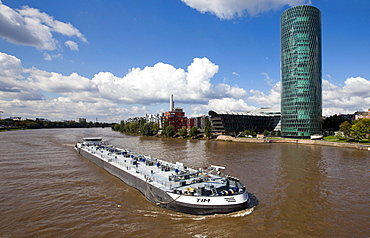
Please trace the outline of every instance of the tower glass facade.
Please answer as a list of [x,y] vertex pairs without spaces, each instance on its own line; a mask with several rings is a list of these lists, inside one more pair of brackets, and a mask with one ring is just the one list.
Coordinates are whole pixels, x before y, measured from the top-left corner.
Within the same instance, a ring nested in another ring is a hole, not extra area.
[[321,121],[322,113],[322,80],[321,76],[322,72],[321,47],[321,14],[319,9],[311,6],[297,6],[284,11],[281,17],[281,73],[282,81],[281,104],[281,128],[282,136],[289,137],[299,137],[301,136],[308,137],[312,135],[322,133],[322,125]]

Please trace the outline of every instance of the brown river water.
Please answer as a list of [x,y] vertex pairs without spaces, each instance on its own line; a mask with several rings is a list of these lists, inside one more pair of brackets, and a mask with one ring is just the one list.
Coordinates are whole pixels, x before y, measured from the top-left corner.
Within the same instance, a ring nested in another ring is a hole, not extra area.
[[[214,141],[199,141],[134,137],[115,132],[108,128],[93,128],[89,129],[52,129],[0,132],[0,237],[197,237],[370,237],[370,152],[345,148],[306,145],[286,144],[256,144]],[[128,186],[91,162],[75,153],[73,146],[82,137],[100,136],[114,145],[173,162],[178,161],[195,168],[211,165],[226,165],[225,173],[238,178],[246,185],[248,191],[254,194],[259,200],[259,205],[253,209],[222,215],[198,216],[179,213],[158,207],[148,201],[136,190]]]

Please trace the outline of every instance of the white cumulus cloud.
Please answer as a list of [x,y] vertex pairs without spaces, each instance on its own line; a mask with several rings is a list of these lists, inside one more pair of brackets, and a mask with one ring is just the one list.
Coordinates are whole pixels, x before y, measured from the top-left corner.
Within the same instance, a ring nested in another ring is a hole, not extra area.
[[29,81],[25,80],[23,75],[24,71],[23,67],[22,67],[20,59],[10,55],[0,52],[0,99],[12,99],[33,100],[37,100],[42,98],[42,96],[38,89],[30,85]]
[[30,74],[29,78],[30,82],[29,84],[34,86],[40,89],[48,92],[57,93],[65,95],[70,95],[76,92],[86,92],[84,91],[93,92],[97,92],[97,86],[92,81],[87,78],[81,76],[76,73],[73,73],[68,76],[64,76],[61,74],[52,72],[48,72],[34,68],[24,71]]
[[[238,86],[233,86],[222,83],[214,85],[211,80],[218,71],[218,66],[206,58],[195,58],[186,70],[163,63],[158,63],[153,66],[147,66],[142,69],[133,67],[124,77],[118,77],[109,72],[99,72],[91,79],[81,76],[77,72],[66,75],[54,72],[49,72],[35,68],[24,69],[19,58],[0,52],[0,93],[1,99],[9,99],[5,105],[12,105],[6,111],[18,112],[16,108],[25,110],[39,117],[50,117],[41,113],[40,105],[45,108],[44,113],[52,116],[69,115],[76,117],[80,114],[87,113],[87,109],[96,113],[97,109],[88,108],[95,107],[103,102],[106,113],[117,116],[117,112],[124,112],[126,116],[132,114],[122,109],[129,104],[133,105],[130,110],[134,112],[148,112],[145,105],[155,105],[168,102],[169,94],[176,94],[176,102],[186,104],[207,104],[209,100],[227,98],[241,99],[246,95],[246,91]],[[30,101],[39,101],[39,104]],[[56,112],[60,109],[60,115]],[[75,107],[71,104],[80,106]]]
[[274,85],[273,86],[266,95],[265,93],[255,89],[251,89],[250,92],[251,96],[248,97],[248,101],[250,101],[258,104],[262,106],[265,106],[275,108],[280,108],[281,94],[281,81],[280,81]]
[[[344,82],[344,86],[338,85],[331,83],[327,80],[323,79],[322,84],[322,95],[323,115],[328,116],[336,114],[342,114],[353,113],[356,111],[367,111],[370,106],[370,80],[360,77],[349,77]],[[259,90],[253,89],[249,91],[250,96],[245,101],[257,104],[261,106],[266,106],[276,108],[280,108],[281,92],[281,80],[270,89],[268,93],[265,93]]]
[[95,120],[97,117],[99,121],[112,122],[118,122],[123,119],[129,117],[142,116],[149,112],[145,106],[140,107],[134,106],[124,108],[114,103],[104,99],[93,102],[85,102],[81,101],[76,103],[67,97],[60,97],[49,100],[24,100],[16,99],[9,101],[1,101],[1,108],[8,116],[20,116],[23,118],[38,118],[36,117],[47,118],[53,120],[76,119],[80,117],[91,118],[88,120]]
[[[5,5],[0,2],[0,37],[4,38],[8,41],[15,44],[32,46],[42,50],[55,50],[58,46],[58,40],[54,38],[53,33],[58,33],[66,36],[73,37],[73,36],[78,37],[82,42],[87,42],[86,38],[82,34],[81,32],[70,23],[65,23],[57,20],[45,13],[41,12],[37,9],[26,6],[24,6],[20,9],[15,10]],[[71,44],[67,46],[71,48]]]
[[215,15],[221,19],[231,19],[237,17],[242,17],[246,15],[252,16],[252,17],[265,12],[273,10],[277,10],[281,8],[286,5],[291,6],[299,5],[304,4],[309,4],[312,2],[309,0],[181,0],[186,4],[202,13],[208,12]]
[[[133,68],[123,77],[116,76],[110,72],[99,72],[90,79],[82,76],[77,73],[66,75],[54,72],[49,72],[35,68],[23,68],[21,60],[14,56],[0,52],[0,90],[1,110],[6,112],[8,116],[41,117],[52,119],[66,119],[82,117],[99,117],[107,121],[118,121],[128,117],[145,115],[147,113],[156,113],[147,109],[148,105],[155,106],[163,103],[168,104],[169,94],[175,94],[176,104],[190,105],[191,111],[190,116],[207,114],[209,110],[222,111],[233,111],[237,112],[250,111],[258,107],[265,106],[276,108],[280,108],[280,99],[281,81],[277,83],[266,93],[256,89],[249,89],[248,96],[245,89],[223,83],[217,84],[212,83],[212,79],[217,72],[219,67],[206,58],[195,58],[186,70],[163,63],[158,63],[152,66],[147,66],[142,69],[138,68]],[[343,86],[331,83],[327,80],[323,80],[323,115],[331,115],[341,113],[351,113],[361,110],[367,110],[370,106],[370,81],[362,77],[350,77],[345,80]]]
[[178,102],[188,103],[195,102],[206,102],[212,98],[221,98],[227,96],[239,98],[246,94],[245,90],[238,87],[224,84],[213,85],[211,79],[218,71],[218,66],[213,63],[207,58],[195,58],[190,66],[188,66],[186,71],[168,64],[158,63],[153,66],[148,66],[142,69],[138,68],[131,69],[127,75],[121,78],[116,76],[109,72],[101,72],[95,75],[92,80],[98,87],[102,97],[118,101],[122,103],[136,103],[149,104],[163,102],[167,102],[170,94],[175,94]]
[[71,49],[69,50],[73,50],[78,51],[78,45],[77,43],[70,40],[69,40],[65,42],[65,45]]
[[327,80],[323,80],[323,115],[331,115],[341,113],[353,113],[356,111],[367,110],[370,106],[370,81],[364,78],[360,77],[350,77],[345,80],[343,87],[335,85],[331,83]]
[[52,56],[51,55],[47,53],[43,53],[44,59],[44,60],[49,61],[53,60],[52,59]]

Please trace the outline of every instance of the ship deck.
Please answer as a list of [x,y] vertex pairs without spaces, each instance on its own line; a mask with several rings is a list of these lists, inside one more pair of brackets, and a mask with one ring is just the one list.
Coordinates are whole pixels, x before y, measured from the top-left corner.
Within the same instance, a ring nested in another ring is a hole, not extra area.
[[[228,191],[235,193],[245,189],[243,185],[237,181],[233,181],[217,175],[209,173],[210,172],[202,169],[197,170],[192,168],[185,167],[180,163],[173,164],[165,161],[148,156],[135,153],[112,146],[106,145],[95,146],[97,145],[89,145],[81,148],[117,167],[165,191],[174,193],[185,194],[196,196],[219,196],[221,192]],[[232,191],[229,189],[231,188],[235,189]]]

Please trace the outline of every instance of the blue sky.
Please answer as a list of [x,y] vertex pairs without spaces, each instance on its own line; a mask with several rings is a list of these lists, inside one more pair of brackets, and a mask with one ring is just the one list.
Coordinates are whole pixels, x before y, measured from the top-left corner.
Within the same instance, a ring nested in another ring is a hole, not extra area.
[[247,111],[266,106],[280,108],[280,14],[291,6],[306,4],[319,8],[322,13],[323,83],[323,114],[328,115],[367,110],[370,106],[370,17],[370,1],[364,0],[216,0],[212,1],[200,0],[128,0],[124,1],[84,0],[75,1],[21,0],[3,0],[0,5],[0,109],[2,118],[17,116],[24,118],[47,118],[53,120],[75,119],[81,117],[94,121],[118,122],[129,117],[160,113],[169,110],[169,94],[174,94],[175,106],[184,108],[187,116],[206,115],[209,110],[224,111]]

